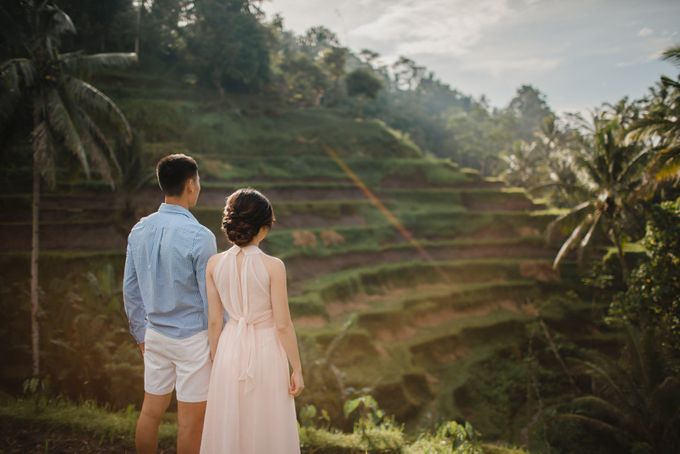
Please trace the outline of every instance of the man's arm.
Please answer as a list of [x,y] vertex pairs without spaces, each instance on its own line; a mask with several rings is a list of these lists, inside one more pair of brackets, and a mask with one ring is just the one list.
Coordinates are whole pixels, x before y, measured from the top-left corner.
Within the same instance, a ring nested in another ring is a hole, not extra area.
[[[125,312],[128,318],[130,332],[139,345],[144,343],[146,327],[146,313],[144,307],[141,293],[138,282],[137,275],[132,255],[131,247],[128,242],[124,272],[123,292]],[[141,347],[143,352],[143,345]]]
[[206,316],[208,312],[208,299],[206,287],[206,269],[208,261],[217,252],[215,236],[210,231],[202,230],[198,233],[194,242],[193,263],[194,270],[201,298]]

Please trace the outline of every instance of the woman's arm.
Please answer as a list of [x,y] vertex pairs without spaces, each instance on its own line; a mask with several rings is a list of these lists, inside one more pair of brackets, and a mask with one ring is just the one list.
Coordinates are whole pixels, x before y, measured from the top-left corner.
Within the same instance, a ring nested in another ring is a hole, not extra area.
[[271,292],[273,316],[276,324],[278,337],[286,353],[292,369],[291,384],[289,391],[291,395],[297,396],[304,388],[301,363],[298,347],[295,329],[290,314],[287,294],[286,271],[284,263],[280,259],[272,257],[270,261],[270,278]]
[[210,359],[214,360],[215,355],[220,335],[223,328],[223,306],[213,278],[213,272],[218,255],[214,255],[209,260],[206,269],[206,290],[208,302],[208,333],[210,349]]

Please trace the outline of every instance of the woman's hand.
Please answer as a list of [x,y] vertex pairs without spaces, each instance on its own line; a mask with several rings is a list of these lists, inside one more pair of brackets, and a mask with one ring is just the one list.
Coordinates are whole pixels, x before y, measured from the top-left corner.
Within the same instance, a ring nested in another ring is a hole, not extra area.
[[304,381],[301,370],[294,370],[291,376],[290,384],[289,389],[289,394],[295,397],[299,395],[304,388]]

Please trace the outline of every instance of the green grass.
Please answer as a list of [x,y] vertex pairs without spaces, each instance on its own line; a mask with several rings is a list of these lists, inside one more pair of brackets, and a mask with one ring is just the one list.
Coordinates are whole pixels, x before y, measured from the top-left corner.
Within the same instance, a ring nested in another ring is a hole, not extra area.
[[[452,321],[437,331],[423,334],[406,342],[393,342],[382,345],[387,353],[383,355],[368,354],[362,351],[361,356],[353,357],[346,363],[341,357],[351,351],[351,343],[346,351],[341,345],[336,351],[334,363],[342,365],[343,376],[347,386],[362,387],[369,383],[380,394],[379,389],[394,387],[408,376],[425,374],[437,377],[437,382],[429,386],[432,398],[424,400],[415,397],[418,406],[425,407],[424,412],[434,411],[435,419],[450,419],[463,417],[463,413],[452,398],[454,390],[464,385],[471,378],[476,366],[504,349],[521,341],[524,331],[524,326],[531,318],[527,316],[504,311],[497,311],[486,315]],[[460,349],[462,355],[443,364],[436,363],[426,353],[436,348],[443,353],[456,348]]]
[[425,262],[413,259],[413,261],[356,268],[325,275],[306,285],[302,295],[291,298],[291,304],[321,306],[328,302],[340,302],[350,300],[359,294],[372,295],[379,294],[388,289],[407,288],[419,285],[440,283],[445,279],[450,279],[450,283],[481,282],[485,280],[514,279],[519,276],[518,264],[523,261],[515,259],[492,259],[458,260]]
[[[347,215],[357,214],[372,206],[369,200],[347,200],[336,199],[332,200],[315,200],[301,201],[279,202],[275,204],[274,209],[275,215],[279,221],[286,217],[293,217],[297,215],[313,215],[329,219],[336,219],[342,216]],[[206,223],[212,218],[219,217],[224,207],[216,208],[201,206],[197,206],[191,210],[196,216],[199,222]]]
[[422,151],[406,137],[377,120],[358,120],[344,116],[331,109],[317,108],[289,110],[283,109],[269,115],[246,116],[234,109],[207,105],[201,102],[172,99],[138,99],[120,96],[118,100],[133,127],[142,131],[149,142],[178,141],[192,153],[218,155],[223,157],[248,155],[261,157],[313,155],[325,156],[321,142],[328,144],[343,156],[368,156],[417,157],[423,155]]
[[[394,251],[410,251],[415,258],[419,254],[413,243],[404,241],[388,243],[364,242],[354,243],[346,240],[341,244],[324,246],[320,241],[316,247],[296,248],[281,251],[278,257],[284,259],[289,259],[309,257],[324,257],[339,256],[345,254],[365,254],[368,261],[378,252],[383,253]],[[523,246],[539,248],[545,247],[545,239],[536,235],[517,238],[480,239],[472,238],[460,238],[445,240],[417,240],[417,245],[429,251],[449,249],[471,249],[488,247],[492,246],[503,247]]]
[[[314,183],[335,184],[350,183],[349,177],[325,152],[321,154],[294,156],[286,155],[282,156],[276,155],[263,159],[255,157],[229,156],[222,154],[206,154],[197,156],[202,172],[210,183],[238,181],[247,183],[249,179],[256,181],[258,186],[262,183],[267,185],[272,179],[278,184]],[[367,185],[378,188],[384,179],[391,177],[400,178],[409,183],[416,177],[423,179],[424,185],[457,185],[471,180],[446,159],[385,156],[379,159],[351,155],[341,159]]]
[[[36,401],[29,399],[18,399],[0,404],[0,420],[5,430],[15,427],[23,429],[34,429],[50,433],[63,432],[71,438],[81,435],[96,438],[101,443],[112,443],[123,449],[132,449],[134,445],[134,431],[138,412],[130,409],[122,412],[113,412],[89,402],[78,404],[59,399],[41,402],[36,407]],[[312,427],[299,427],[299,433],[302,453],[351,453],[360,452],[375,453],[384,452],[425,453],[423,452],[458,454],[446,446],[451,446],[451,442],[429,432],[407,435],[399,425],[371,426],[364,431],[342,432],[336,429]],[[174,449],[177,431],[175,415],[168,413],[161,424],[159,431],[159,446],[166,449]],[[520,454],[524,452],[491,444],[478,444],[480,452],[496,454]],[[89,448],[96,451],[96,445]]]
[[[37,403],[32,399],[17,399],[5,404],[0,405],[0,420],[3,424],[10,424],[22,426],[40,426],[48,428],[79,432],[94,435],[105,440],[126,442],[130,447],[134,446],[134,433],[136,421],[139,412],[131,408],[126,411],[114,412],[101,407],[92,402],[86,402],[79,405],[66,400],[57,399],[46,402],[42,401]],[[162,446],[170,446],[174,444],[176,437],[176,426],[174,414],[167,414],[159,429],[159,441]]]
[[[519,228],[526,227],[541,232],[552,218],[551,216],[538,216],[525,212],[483,212],[473,213],[456,210],[443,211],[428,207],[421,212],[406,212],[396,213],[402,224],[418,241],[438,241],[462,239],[466,236],[487,229],[494,233],[492,238],[502,239],[517,238]],[[318,235],[329,227],[311,226],[305,229],[280,229],[274,228],[263,244],[268,251],[283,258],[294,255],[324,255],[358,249],[371,249],[386,244],[404,240],[393,225],[389,224],[377,210],[370,209],[364,216],[371,225],[363,226],[339,226],[332,229],[344,237],[344,243],[326,247],[317,242],[317,245],[304,248],[294,245],[292,233],[298,230],[305,230]]]
[[457,285],[453,286],[437,286],[413,289],[395,298],[383,299],[371,303],[371,309],[363,312],[359,316],[359,324],[367,317],[396,314],[406,322],[413,316],[419,313],[435,312],[445,308],[457,310],[463,310],[473,308],[481,303],[492,302],[503,297],[507,298],[514,293],[520,291],[526,291],[534,288],[535,282],[527,280],[512,280],[510,281],[496,281]]

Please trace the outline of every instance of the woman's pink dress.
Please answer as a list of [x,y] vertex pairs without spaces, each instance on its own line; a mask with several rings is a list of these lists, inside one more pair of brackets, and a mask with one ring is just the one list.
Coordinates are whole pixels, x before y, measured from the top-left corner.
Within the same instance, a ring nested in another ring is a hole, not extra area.
[[[263,263],[263,253],[255,244],[241,248],[235,245],[220,255],[213,272],[216,286],[229,319],[220,336],[212,368],[201,447],[201,453],[252,454],[291,454],[300,452],[298,431],[294,399],[288,392],[290,380],[287,356],[278,338],[272,312],[269,275]],[[244,253],[243,260],[237,270],[237,257]]]

